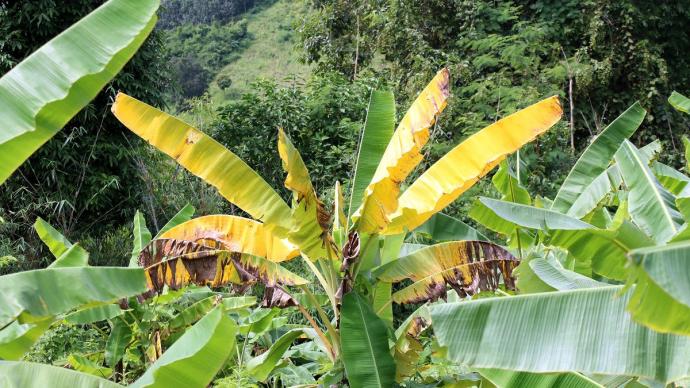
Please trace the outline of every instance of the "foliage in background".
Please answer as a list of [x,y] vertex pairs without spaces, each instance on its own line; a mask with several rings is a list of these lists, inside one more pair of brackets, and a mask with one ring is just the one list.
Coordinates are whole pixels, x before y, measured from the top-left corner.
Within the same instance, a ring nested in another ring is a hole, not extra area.
[[[225,65],[237,59],[239,51],[246,47],[247,42],[250,38],[247,33],[247,23],[244,19],[237,22],[222,25],[218,23],[208,24],[184,24],[165,32],[165,45],[176,83],[181,87],[181,96],[172,96],[179,105],[184,99],[201,96],[207,89],[210,81]],[[230,85],[221,85],[227,87]]]
[[[109,113],[109,105],[117,90],[125,90],[138,95],[151,103],[164,104],[164,96],[169,84],[167,66],[164,59],[162,36],[154,31],[142,48],[109,85],[56,136],[43,147],[6,182],[0,191],[0,214],[13,227],[5,229],[7,238],[28,243],[18,245],[9,251],[0,251],[0,255],[13,254],[26,257],[23,268],[34,268],[41,264],[40,259],[45,254],[30,228],[38,215],[56,225],[70,237],[80,237],[85,231],[97,237],[110,226],[126,224],[142,199],[140,187],[140,171],[132,161],[131,155],[140,151],[140,142],[123,131],[122,127]],[[14,65],[47,41],[104,2],[99,0],[80,0],[67,7],[56,6],[53,0],[33,0],[18,2],[0,1],[0,75],[4,74]]]
[[[308,156],[305,162],[311,171],[315,187],[322,192],[331,190],[334,177],[345,181],[350,180],[354,167],[352,152],[356,147],[365,117],[362,107],[367,105],[371,88],[377,86],[377,80],[370,78],[362,78],[352,83],[338,73],[316,75],[305,86],[281,87],[271,81],[264,81],[254,84],[253,91],[219,108],[217,120],[211,124],[210,132],[251,166],[274,187],[283,187],[284,175],[274,145],[277,139],[277,129],[282,128],[289,134],[299,149]],[[287,197],[288,191],[281,188],[283,197]]]
[[[687,127],[688,120],[670,109],[664,99],[674,89],[684,90],[690,82],[690,68],[686,54],[690,49],[690,41],[682,37],[690,20],[690,10],[676,3],[662,4],[652,1],[627,1],[611,3],[596,1],[484,1],[396,0],[392,2],[319,0],[312,2],[316,10],[300,33],[306,61],[318,63],[321,70],[333,69],[351,77],[356,60],[359,68],[370,68],[378,71],[395,86],[396,94],[408,99],[440,66],[447,66],[453,71],[456,96],[444,121],[456,132],[445,134],[444,141],[466,136],[518,107],[536,100],[537,96],[558,92],[566,101],[566,123],[553,136],[534,144],[534,157],[525,161],[532,172],[527,185],[538,194],[553,195],[574,153],[552,152],[572,146],[569,132],[574,132],[574,147],[579,149],[611,119],[612,112],[620,112],[637,99],[650,108],[651,113],[636,139],[646,143],[658,138],[669,144],[665,160],[679,167],[681,153],[680,138],[670,131]],[[574,106],[572,118],[575,131],[570,131],[570,102]]]
[[163,29],[171,29],[186,24],[194,24],[192,25],[220,23],[224,24],[231,21],[236,17],[250,10],[256,5],[260,3],[266,2],[266,0],[210,0],[201,2],[193,0],[163,0],[162,3],[158,26]]

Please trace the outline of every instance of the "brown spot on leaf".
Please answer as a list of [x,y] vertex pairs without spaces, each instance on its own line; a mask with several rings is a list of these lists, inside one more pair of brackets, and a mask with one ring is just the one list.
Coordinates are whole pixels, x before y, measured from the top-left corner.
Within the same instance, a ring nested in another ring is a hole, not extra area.
[[297,306],[297,301],[289,294],[279,287],[266,287],[263,299],[260,306],[268,308],[273,307],[283,308]]

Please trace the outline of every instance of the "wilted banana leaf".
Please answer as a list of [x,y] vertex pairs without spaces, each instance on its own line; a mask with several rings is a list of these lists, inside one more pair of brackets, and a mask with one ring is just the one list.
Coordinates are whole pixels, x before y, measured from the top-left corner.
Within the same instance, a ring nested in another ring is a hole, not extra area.
[[548,244],[560,247],[567,250],[578,259],[580,266],[579,272],[589,275],[588,268],[608,278],[618,280],[625,280],[625,265],[627,261],[627,253],[633,249],[653,245],[652,241],[633,224],[627,221],[621,221],[615,230],[603,230],[579,220],[554,211],[484,198],[480,198],[481,203],[497,216],[506,221],[523,227],[537,229],[549,234]]
[[303,329],[295,329],[289,331],[278,339],[268,350],[260,355],[249,360],[246,365],[247,373],[259,381],[263,381],[267,379],[271,372],[276,366],[290,346],[292,342],[303,334]]
[[629,210],[632,219],[644,232],[658,243],[664,243],[671,239],[679,230],[683,220],[674,203],[675,199],[672,194],[662,187],[649,168],[644,162],[639,152],[627,139],[616,154],[615,158],[621,172],[624,181],[629,190],[628,198]]
[[188,203],[174,215],[158,232],[155,238],[159,238],[163,234],[172,228],[178,225],[188,221],[192,218],[196,209],[190,204]]
[[437,242],[441,242],[467,240],[472,240],[489,241],[489,239],[475,229],[463,222],[455,218],[442,213],[436,213],[425,222],[414,230],[414,234],[420,234],[425,235]]
[[193,326],[168,349],[161,356],[143,375],[130,386],[134,388],[153,387],[172,387],[176,386],[195,387],[204,387],[208,385],[223,365],[235,347],[235,338],[237,330],[237,326],[234,321],[225,315],[223,309],[219,305]]
[[412,230],[448,205],[497,165],[508,155],[514,152],[543,133],[560,120],[562,113],[558,98],[554,96],[539,102],[506,117],[474,134],[445,155],[409,186],[399,199],[399,205],[391,216],[391,223],[384,233],[391,234],[400,233],[406,229]]
[[372,179],[395,129],[395,101],[393,92],[374,90],[371,94],[364,127],[358,150],[358,154],[354,177],[351,189],[349,209],[350,216],[360,207],[365,190]]
[[441,346],[447,347],[447,355],[451,360],[475,368],[492,368],[541,373],[568,371],[592,374],[629,375],[648,377],[664,384],[690,375],[690,338],[655,332],[635,323],[625,309],[631,293],[622,294],[623,285],[576,290],[484,299],[467,302],[441,304],[430,307],[434,331]]
[[354,388],[387,387],[393,387],[396,367],[389,350],[387,329],[384,322],[378,317],[367,302],[354,291],[344,296],[342,304],[340,330],[342,357],[347,374],[349,385]]
[[252,169],[236,155],[208,136],[184,122],[125,94],[119,93],[112,108],[114,115],[129,129],[175,160],[184,167],[218,189],[222,196],[271,228],[275,227],[278,233],[286,233],[289,229],[290,209],[275,191]]
[[133,247],[129,264],[129,267],[138,267],[138,258],[144,248],[150,243],[152,236],[146,225],[146,223],[142,213],[137,210],[134,217],[133,224],[133,232],[134,238]]
[[218,287],[231,283],[243,285],[260,282],[270,287],[278,285],[301,285],[309,283],[305,279],[283,268],[278,264],[262,258],[248,254],[223,250],[217,250],[210,247],[185,241],[173,240],[155,240],[141,253],[140,262],[145,268],[149,289],[153,291],[160,292],[165,284],[174,290],[189,284],[204,285]]
[[42,388],[46,387],[59,388],[72,388],[76,387],[85,388],[123,388],[123,386],[105,379],[88,374],[54,366],[29,362],[0,361],[0,386],[7,388]]
[[497,387],[504,388],[518,388],[522,387],[539,388],[559,388],[563,387],[572,388],[603,388],[603,386],[583,375],[579,373],[572,372],[568,373],[560,373],[542,374],[522,372],[518,372],[496,369],[481,369],[479,373]]
[[668,102],[677,110],[685,113],[690,115],[690,99],[679,93],[674,90],[669,98],[668,97]]
[[519,260],[503,248],[491,243],[479,241],[457,241],[438,244],[422,249],[383,266],[378,272],[378,279],[387,282],[399,282],[409,278],[413,283],[392,295],[392,300],[397,303],[415,303],[445,298],[447,285],[452,287],[461,297],[472,295],[481,290],[496,290],[502,277],[506,287],[514,290],[514,280],[512,276],[512,270],[519,264]]
[[584,151],[562,184],[552,205],[551,209],[562,213],[568,213],[572,206],[585,191],[585,189],[596,177],[607,169],[610,162],[623,142],[635,132],[644,119],[646,112],[637,101],[603,130]]
[[448,69],[443,68],[420,94],[402,119],[387,146],[373,176],[364,193],[361,206],[352,215],[353,221],[357,223],[359,233],[375,233],[383,230],[389,222],[389,215],[397,209],[400,185],[420,162],[423,158],[421,150],[430,137],[430,129],[441,112],[445,109],[450,92],[450,77]]
[[122,68],[134,54],[154,27],[159,0],[111,0],[44,45],[3,76],[0,80],[0,122],[3,126],[0,136],[0,184],[34,152],[61,129],[66,123],[95,97],[98,93]]
[[689,268],[690,243],[683,242],[657,247],[640,249],[632,251],[630,255],[635,265],[631,272],[631,282],[636,281],[637,285],[634,290],[628,309],[634,320],[659,332],[667,332],[679,334],[690,335],[690,272]]
[[275,262],[279,262],[291,259],[299,255],[299,250],[287,241],[277,237],[262,223],[246,218],[229,215],[210,215],[193,219],[178,225],[161,234],[159,238],[164,239],[183,240],[203,244],[215,244],[220,243],[223,248],[232,251],[246,253],[266,258]]
[[335,244],[329,232],[330,226],[330,216],[317,196],[310,179],[309,173],[299,153],[282,129],[279,129],[279,135],[278,148],[283,167],[287,174],[284,186],[293,192],[292,226],[288,234],[288,239],[297,246],[308,257],[313,260],[323,258],[336,258],[336,253],[334,249]]

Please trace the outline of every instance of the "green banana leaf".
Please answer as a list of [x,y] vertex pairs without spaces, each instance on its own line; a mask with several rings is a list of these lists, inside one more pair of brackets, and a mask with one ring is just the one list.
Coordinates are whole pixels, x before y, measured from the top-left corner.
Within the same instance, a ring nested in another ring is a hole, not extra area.
[[22,272],[0,277],[0,352],[0,359],[19,359],[26,353],[55,319],[55,315],[61,314],[80,306],[96,302],[111,302],[118,299],[142,293],[146,289],[143,270],[139,270],[109,267],[70,267],[66,268],[54,268]]
[[66,315],[64,319],[69,323],[74,324],[86,324],[111,319],[124,313],[118,304],[108,304],[106,305],[100,305],[87,307]]
[[656,247],[639,249],[631,252],[630,256],[635,264],[635,269],[631,273],[631,281],[637,282],[631,301],[628,308],[634,320],[659,332],[667,332],[679,334],[690,335],[690,272],[689,268],[690,242],[682,242]]
[[572,388],[603,388],[603,386],[581,374],[572,372],[568,373],[561,373],[541,374],[494,369],[479,369],[481,376],[488,380],[497,387],[504,388],[519,388],[523,387],[538,388],[559,388],[563,387]]
[[650,168],[660,184],[674,195],[682,195],[688,192],[690,177],[688,177],[671,167],[662,163],[654,162]]
[[68,239],[42,218],[38,217],[33,226],[34,229],[43,243],[48,247],[50,251],[56,259],[63,255],[73,244]]
[[[574,202],[566,214],[573,217],[581,219],[586,215],[596,209],[603,199],[612,191],[620,187],[623,181],[618,166],[613,164],[593,180],[582,192]],[[659,140],[656,140],[639,149],[640,154],[647,165],[661,152],[661,144]]]
[[237,330],[237,326],[233,320],[226,316],[221,306],[214,309],[188,330],[137,380],[130,387],[134,388],[151,387],[206,387],[225,363],[230,354],[234,349],[235,337]]
[[118,299],[139,294],[146,291],[146,284],[143,270],[112,267],[72,267],[26,271],[0,277],[0,328],[18,318],[22,313],[29,314],[34,317],[44,317],[56,315],[86,304],[94,302],[111,302]]
[[138,259],[141,252],[147,244],[148,245],[152,238],[152,234],[148,229],[142,213],[137,210],[134,217],[133,224],[133,231],[134,239],[132,251],[129,264],[129,267],[139,267]]
[[342,357],[350,387],[355,388],[386,387],[392,387],[394,383],[396,367],[388,346],[388,332],[385,324],[375,313],[367,302],[355,292],[350,292],[344,296],[342,304],[340,330]]
[[0,385],[4,388],[42,388],[46,387],[57,388],[123,388],[123,386],[100,377],[68,369],[48,365],[28,362],[0,361]]
[[611,279],[624,280],[626,276],[625,267],[628,251],[655,244],[632,223],[624,220],[620,221],[616,229],[608,230],[599,229],[582,221],[554,211],[485,198],[480,198],[481,203],[496,216],[506,221],[523,227],[541,230],[549,234],[548,244],[566,249],[579,260],[577,271],[586,275],[590,275],[590,270]]
[[289,331],[273,343],[269,349],[260,355],[249,360],[246,365],[247,373],[259,381],[265,381],[273,370],[277,365],[294,340],[301,336],[303,333],[303,329],[295,329]]
[[195,210],[195,207],[188,203],[173,216],[158,232],[155,238],[159,238],[162,234],[176,226],[180,224],[190,220],[194,214]]
[[545,283],[556,290],[568,290],[606,286],[608,285],[564,268],[556,259],[552,258],[547,259],[537,258],[529,262],[529,266],[536,276],[537,276]]
[[413,232],[415,234],[421,234],[427,236],[437,242],[441,242],[465,240],[471,240],[490,241],[488,238],[469,225],[455,218],[442,213],[435,213],[428,221],[416,228]]
[[98,93],[122,68],[138,49],[152,30],[156,21],[156,11],[159,5],[158,0],[112,0],[104,4],[40,48],[3,76],[0,80],[0,122],[3,126],[0,136],[0,184],[4,182],[28,157],[53,136],[76,114],[94,98]]
[[570,371],[591,374],[632,375],[650,378],[662,383],[669,383],[690,375],[690,337],[658,333],[635,323],[624,309],[630,299],[630,293],[623,294],[623,285],[593,288],[506,297],[481,299],[472,301],[434,305],[430,307],[434,331],[440,345],[446,347],[449,359],[473,368],[491,368],[540,373]]
[[79,267],[88,266],[89,252],[82,248],[79,243],[73,245],[52,263],[47,267],[49,268]]
[[679,93],[674,90],[669,98],[668,97],[668,102],[677,110],[686,114],[690,114],[690,99]]
[[567,213],[586,187],[600,174],[605,171],[621,144],[633,134],[642,122],[646,113],[640,104],[636,102],[603,130],[584,151],[562,184],[551,207],[552,210],[563,213]]
[[111,331],[106,343],[105,352],[105,361],[108,366],[114,367],[124,356],[126,348],[130,341],[132,336],[132,329],[123,318],[116,318],[111,321]]
[[392,92],[374,90],[371,95],[364,128],[360,142],[352,187],[350,197],[349,212],[350,216],[360,207],[365,190],[370,183],[395,129],[395,100]]
[[651,170],[644,162],[639,152],[627,139],[616,154],[615,158],[621,172],[624,181],[629,190],[628,199],[629,212],[632,219],[644,232],[658,243],[664,243],[671,239],[679,230],[683,220],[675,205],[675,197],[663,187],[654,176]]

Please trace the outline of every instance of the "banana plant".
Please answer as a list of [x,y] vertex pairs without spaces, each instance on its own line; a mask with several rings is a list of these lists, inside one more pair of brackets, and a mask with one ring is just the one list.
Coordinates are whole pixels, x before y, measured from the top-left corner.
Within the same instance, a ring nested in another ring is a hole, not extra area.
[[[543,376],[565,371],[593,379],[588,383],[604,385],[608,379],[601,376],[622,376],[643,385],[673,384],[690,376],[690,363],[687,357],[690,315],[687,271],[688,239],[687,176],[656,160],[661,148],[657,141],[638,149],[628,140],[644,119],[645,112],[637,102],[618,117],[590,143],[566,178],[554,199],[538,198],[531,201],[515,179],[508,190],[496,173],[494,183],[501,196],[500,200],[479,197],[469,215],[476,221],[507,239],[510,245],[525,258],[515,272],[520,296],[500,297],[433,305],[428,308],[437,342],[446,350],[447,358],[477,371],[488,379],[497,371],[512,376],[510,381],[501,377],[502,387],[517,384],[515,372]],[[681,111],[684,100],[675,92],[669,101]],[[502,166],[509,177],[509,166]]]
[[[215,215],[196,218],[170,228],[141,249],[137,263],[146,270],[149,295],[192,284],[216,287],[230,284],[238,291],[258,282],[266,288],[262,304],[266,307],[298,307],[334,365],[346,374],[322,376],[336,382],[346,377],[351,387],[393,385],[396,377],[396,361],[386,339],[393,322],[391,304],[443,299],[448,285],[464,296],[486,290],[493,291],[503,283],[508,290],[513,288],[512,270],[520,260],[505,249],[487,241],[451,241],[399,258],[406,249],[405,236],[419,227],[422,234],[445,228],[434,225],[450,225],[460,238],[486,240],[479,232],[452,218],[439,215],[441,211],[509,155],[559,122],[562,113],[557,97],[550,97],[513,114],[475,133],[435,163],[405,188],[404,183],[425,157],[423,149],[450,97],[450,74],[442,68],[413,103],[395,129],[395,104],[391,92],[373,91],[358,152],[349,201],[345,201],[340,184],[336,182],[335,209],[327,209],[312,184],[304,161],[285,131],[278,130],[278,151],[286,174],[285,185],[293,194],[289,205],[256,172],[231,151],[187,123],[120,92],[111,110],[125,126],[218,190],[222,196],[251,216]],[[310,269],[328,299],[329,308],[322,308],[307,280],[285,269],[281,263],[298,258]],[[392,283],[412,278],[414,285],[392,294]],[[306,296],[306,303],[293,297],[297,289]],[[303,305],[316,310],[317,316],[312,316]]]

